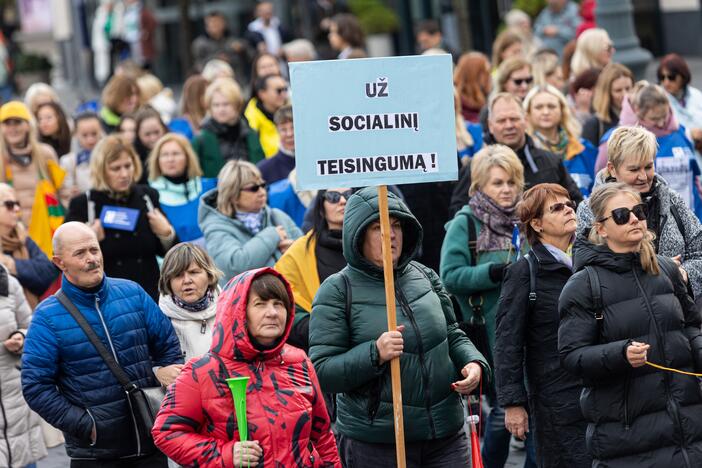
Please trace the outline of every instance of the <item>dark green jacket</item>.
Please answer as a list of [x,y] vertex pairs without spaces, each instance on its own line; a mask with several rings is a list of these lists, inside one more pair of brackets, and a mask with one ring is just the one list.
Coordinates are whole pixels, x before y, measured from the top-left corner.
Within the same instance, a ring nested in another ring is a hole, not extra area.
[[[203,177],[210,178],[217,178],[220,170],[229,159],[242,159],[257,164],[264,156],[257,134],[249,128],[242,119],[241,123],[242,129],[235,141],[228,135],[218,136],[213,129],[209,128],[206,121],[200,133],[192,142],[192,146],[198,157],[203,173]],[[229,154],[222,155],[222,143],[219,138],[230,140],[223,143],[228,150]]]
[[[387,328],[383,271],[363,257],[361,248],[366,228],[379,217],[376,188],[366,188],[353,195],[346,205],[343,229],[343,251],[348,264],[341,272],[331,276],[322,284],[314,300],[310,326],[310,355],[324,391],[337,393],[337,429],[340,434],[365,442],[394,443],[394,434],[390,370],[388,364],[378,365],[377,339]],[[395,279],[398,325],[404,325],[404,351],[400,359],[405,436],[406,441],[421,441],[450,436],[462,429],[464,418],[459,395],[451,390],[451,383],[461,379],[459,372],[468,362],[477,361],[488,371],[487,362],[457,326],[450,299],[435,272],[412,260],[421,244],[422,228],[407,207],[394,194],[389,194],[389,213],[402,222],[403,250],[395,271]],[[350,280],[352,296],[348,317],[346,313],[346,288],[342,274]]]

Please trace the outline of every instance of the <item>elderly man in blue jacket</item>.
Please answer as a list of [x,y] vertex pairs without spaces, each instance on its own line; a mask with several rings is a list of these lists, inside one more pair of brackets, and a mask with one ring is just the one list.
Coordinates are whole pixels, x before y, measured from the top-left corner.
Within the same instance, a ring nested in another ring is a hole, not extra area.
[[[26,338],[22,362],[22,382],[24,397],[31,408],[47,421],[64,432],[67,452],[71,459],[71,467],[167,467],[167,459],[154,447],[149,435],[139,427],[121,386],[78,324],[55,296],[51,296],[37,307]],[[129,280],[110,278],[104,275],[102,254],[94,231],[83,223],[69,222],[58,228],[53,239],[54,263],[63,273],[62,290],[83,316],[108,350],[113,354],[132,382],[142,388],[171,384],[182,368],[182,355],[177,337],[169,321],[141,286]]]

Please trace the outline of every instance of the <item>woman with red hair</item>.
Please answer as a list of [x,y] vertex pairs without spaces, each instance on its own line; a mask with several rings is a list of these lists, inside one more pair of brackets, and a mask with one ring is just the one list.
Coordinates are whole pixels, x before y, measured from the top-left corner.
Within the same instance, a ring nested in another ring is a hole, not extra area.
[[488,96],[492,88],[490,73],[490,64],[488,58],[483,53],[477,52],[470,52],[462,55],[459,60],[454,72],[454,84],[459,94],[461,105],[461,112],[465,121],[475,123],[479,122],[479,116],[481,108],[486,104]]

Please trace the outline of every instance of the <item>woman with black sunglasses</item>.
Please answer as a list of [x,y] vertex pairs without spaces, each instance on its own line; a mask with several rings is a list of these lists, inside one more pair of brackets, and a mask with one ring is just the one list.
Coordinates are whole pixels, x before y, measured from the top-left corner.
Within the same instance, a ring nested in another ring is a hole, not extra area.
[[289,216],[282,211],[268,206],[266,186],[257,167],[248,161],[233,160],[226,163],[219,173],[217,187],[204,194],[200,200],[198,215],[198,223],[205,237],[206,249],[214,260],[217,267],[224,273],[220,283],[223,287],[232,277],[249,270],[267,266],[272,267],[283,254],[302,233]]
[[[658,147],[655,135],[642,127],[625,127],[616,128],[612,133],[607,144],[608,166],[596,176],[595,186],[608,182],[622,182],[640,194],[643,202],[647,207],[647,227],[654,235],[653,244],[655,251],[659,254],[673,259],[681,268],[681,273],[686,282],[688,281],[696,298],[702,294],[702,225],[692,210],[688,207],[681,194],[672,189],[667,181],[655,173],[654,163]],[[594,220],[590,203],[580,203],[577,213],[579,230],[582,236],[587,237]]]
[[560,292],[572,274],[572,260],[569,254],[576,230],[575,204],[561,185],[544,183],[537,185],[526,191],[517,211],[531,248],[527,256],[521,258],[506,270],[498,305],[495,353],[495,377],[498,402],[505,412],[505,428],[518,439],[525,439],[529,432],[533,435],[536,448],[536,464],[541,468],[583,468],[591,466],[591,459],[585,451],[585,422],[578,404],[582,383],[571,376],[562,368],[558,353],[558,300]]
[[353,193],[353,189],[343,188],[334,188],[317,192],[316,198],[312,204],[313,210],[311,220],[314,226],[308,233],[294,242],[275,265],[275,269],[284,275],[289,282],[294,293],[296,312],[295,320],[288,342],[308,352],[309,344],[309,323],[313,300],[322,282],[331,275],[338,272],[347,264],[342,252],[342,231],[344,215],[347,200]]
[[700,316],[675,263],[669,258],[655,254],[651,233],[647,229],[646,208],[638,191],[623,183],[607,183],[596,188],[589,200],[595,222],[588,239],[578,239],[574,259],[574,274],[568,281],[559,298],[560,323],[558,333],[559,353],[564,369],[583,380],[584,387],[580,400],[582,412],[588,422],[586,445],[595,466],[620,467],[702,467],[702,396],[697,378],[649,365],[653,364],[681,371],[698,373],[702,371],[702,337]]

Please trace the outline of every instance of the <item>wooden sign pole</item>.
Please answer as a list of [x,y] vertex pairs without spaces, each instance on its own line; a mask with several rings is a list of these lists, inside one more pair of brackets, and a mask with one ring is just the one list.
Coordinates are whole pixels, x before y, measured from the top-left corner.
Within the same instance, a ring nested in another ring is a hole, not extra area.
[[[381,231],[384,278],[387,310],[388,331],[395,331],[397,327],[396,318],[396,309],[393,272],[394,270],[391,247],[391,231],[388,207],[388,191],[386,185],[378,186],[379,209],[379,216]],[[401,385],[400,362],[398,357],[390,360],[393,403],[394,424],[395,432],[397,463],[397,468],[406,468],[405,452],[402,396]]]

